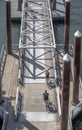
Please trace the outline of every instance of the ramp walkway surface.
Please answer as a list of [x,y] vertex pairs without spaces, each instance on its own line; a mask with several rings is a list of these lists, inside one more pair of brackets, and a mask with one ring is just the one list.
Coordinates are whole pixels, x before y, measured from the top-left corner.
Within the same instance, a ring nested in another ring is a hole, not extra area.
[[[49,79],[53,85],[55,81],[54,73],[55,71],[53,65],[53,58],[52,56],[54,52],[53,51],[55,47],[55,42],[53,29],[52,18],[51,13],[49,0],[28,0],[30,1],[24,0],[23,2],[22,15],[21,24],[21,28],[19,46],[19,61],[20,59],[19,65],[20,75],[19,75],[21,83],[24,85],[20,87],[20,90],[22,94],[21,106],[21,110],[18,111],[19,115],[19,117],[17,123],[16,122],[17,128],[19,123],[20,123],[23,128],[20,129],[35,130],[41,130],[45,129],[50,130],[51,128],[51,124],[53,124],[52,126],[52,130],[56,127],[56,128],[60,126],[61,125],[55,125],[54,127],[54,124],[58,124],[59,120],[57,106],[56,94],[55,85],[53,89],[48,88],[48,87],[45,76],[45,72],[48,70],[50,74],[50,77]],[[53,111],[50,111],[50,106],[47,106],[48,104],[44,102],[43,94],[46,89],[49,95],[49,103],[51,103],[53,107]],[[46,126],[45,124],[46,121]]]
[[52,78],[54,77],[52,73],[53,73],[53,59],[52,54],[55,46],[55,42],[53,29],[52,18],[51,13],[50,4],[49,0],[45,1],[45,0],[36,1],[32,0],[27,2],[28,1],[24,0],[23,5],[22,16],[21,27],[20,40],[19,44],[20,54],[20,63],[21,79],[23,83],[45,83],[45,74],[46,70],[52,71],[51,74],[52,74],[51,77]]
[[[53,125],[58,123],[59,125],[59,118],[58,113],[55,85],[53,89],[48,88],[48,85],[46,81],[46,74],[45,76],[46,71],[49,71],[50,75],[49,76],[49,82],[50,80],[52,84],[55,84],[55,73],[54,75],[55,70],[53,66],[53,58],[52,56],[54,52],[53,51],[55,47],[54,31],[53,30],[52,17],[51,13],[50,4],[49,0],[28,0],[30,1],[24,0],[23,3],[22,15],[21,28],[19,45],[20,54],[19,52],[20,62],[19,66],[20,76],[20,80],[24,85],[25,86],[21,87],[21,91],[23,96],[22,99],[22,105],[21,112],[19,120],[20,123],[21,121],[21,124],[27,124],[26,128],[29,129],[41,130],[45,129],[50,130],[51,124],[53,124],[51,129],[55,128],[59,128],[60,125],[56,126],[58,125]],[[51,112],[46,108],[50,108],[46,105],[48,104],[44,102],[43,94],[45,91],[46,89],[49,95],[49,101],[52,105],[54,110],[55,111]],[[30,122],[30,125],[28,125],[28,122]],[[46,126],[45,124],[46,121]]]

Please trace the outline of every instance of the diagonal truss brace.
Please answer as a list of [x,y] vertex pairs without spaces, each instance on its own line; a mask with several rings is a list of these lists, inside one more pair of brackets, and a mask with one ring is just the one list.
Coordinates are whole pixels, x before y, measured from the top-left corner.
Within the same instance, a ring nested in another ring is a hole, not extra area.
[[[46,48],[49,47],[47,48],[52,48],[56,46],[55,43],[53,28],[52,21],[51,11],[50,11],[51,9],[49,7],[49,0],[43,0],[45,1],[41,0],[40,1],[38,0],[23,0],[22,18],[21,26],[21,30],[19,44],[19,49],[22,48],[38,48],[42,47]],[[46,43],[48,44],[46,46],[45,41],[50,41]],[[37,10],[36,5],[38,5],[38,9]],[[43,46],[41,44],[42,42]]]

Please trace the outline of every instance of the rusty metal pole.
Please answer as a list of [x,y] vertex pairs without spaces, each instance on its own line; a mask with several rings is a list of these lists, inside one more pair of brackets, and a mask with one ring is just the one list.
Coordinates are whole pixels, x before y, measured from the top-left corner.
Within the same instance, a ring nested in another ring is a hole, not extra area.
[[73,76],[73,98],[72,103],[73,105],[77,105],[77,104],[79,101],[79,83],[80,69],[80,55],[81,41],[81,33],[78,31],[76,31],[74,35],[74,60],[73,67],[74,65],[74,69],[73,73],[74,71]]
[[2,102],[2,83],[1,70],[1,56],[0,58],[0,105]]
[[18,0],[18,11],[21,11],[22,9],[22,0]]
[[70,69],[71,59],[69,55],[68,54],[65,54],[64,58],[63,56],[63,73],[62,86],[62,90],[61,105],[61,129],[59,130],[67,130],[68,124],[68,115],[69,101],[69,94],[70,80]]
[[12,51],[11,46],[11,5],[10,0],[6,0],[6,19],[7,33],[7,48],[8,54],[11,54]]
[[65,54],[68,53],[69,45],[69,32],[70,18],[70,0],[65,0],[65,23],[64,27],[65,25],[64,30],[64,46]]
[[53,0],[53,10],[57,9],[56,8],[56,0]]

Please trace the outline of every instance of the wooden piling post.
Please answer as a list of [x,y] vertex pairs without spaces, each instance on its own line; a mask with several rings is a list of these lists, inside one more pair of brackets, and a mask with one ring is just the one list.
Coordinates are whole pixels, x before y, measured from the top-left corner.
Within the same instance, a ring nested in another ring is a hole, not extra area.
[[7,48],[8,54],[11,54],[12,51],[11,46],[11,5],[10,0],[6,0],[6,19],[7,33]]
[[57,9],[56,8],[56,0],[53,0],[53,10]]
[[68,53],[69,45],[69,32],[70,18],[70,0],[65,0],[65,23],[64,27],[65,25],[64,30],[64,46],[65,54]]
[[78,31],[76,31],[74,35],[74,60],[73,64],[74,68],[73,66],[74,70],[73,73],[74,71],[73,76],[73,98],[72,103],[73,105],[77,105],[77,104],[79,101],[79,83],[80,69],[80,55],[81,41],[81,33]]
[[68,124],[68,111],[69,105],[68,107],[69,103],[69,93],[70,79],[70,67],[71,59],[69,55],[68,54],[65,54],[64,58],[63,56],[63,73],[62,86],[62,90],[61,105],[61,129],[59,130],[67,130]]
[[2,83],[1,70],[1,56],[0,58],[0,105],[2,102]]
[[22,0],[18,0],[18,11],[21,11],[22,9]]

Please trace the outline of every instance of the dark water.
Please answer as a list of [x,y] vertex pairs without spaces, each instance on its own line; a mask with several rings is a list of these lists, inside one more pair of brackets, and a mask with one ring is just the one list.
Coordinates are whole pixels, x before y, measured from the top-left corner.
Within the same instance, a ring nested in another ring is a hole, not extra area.
[[0,130],[2,130],[3,121],[0,117]]
[[[13,23],[11,24],[11,28],[12,36],[11,34],[12,40],[12,44],[19,44],[19,40],[20,32],[20,24],[18,23]],[[2,46],[4,44],[6,44],[6,29],[4,32],[0,31],[0,51]]]
[[[71,0],[71,9],[70,14],[71,12],[70,17],[70,43],[73,44],[74,34],[78,29],[82,34],[82,5],[81,7],[82,3],[82,0],[80,0],[78,3],[78,0]],[[6,13],[5,8],[5,0],[2,0],[2,2],[0,2],[0,45],[5,44],[6,42],[6,18],[5,11]],[[56,40],[57,44],[60,43],[62,43],[62,45],[64,41],[63,39],[64,29],[64,25],[62,24],[54,24],[54,28],[56,36]],[[19,38],[20,28],[20,24],[12,24],[12,43],[14,44],[18,44]]]
[[[82,112],[80,112],[76,118],[75,116],[75,118],[72,122],[73,126],[73,130],[82,130]],[[79,119],[79,120],[78,121],[78,119]]]
[[[69,42],[70,44],[74,44],[74,34],[78,29],[82,34],[82,0],[78,1],[79,0],[71,0],[71,4],[70,8],[71,6],[70,15],[70,37]],[[64,32],[64,25],[62,24],[54,24],[54,27],[56,36],[56,40],[57,44],[60,43],[58,44],[63,44],[64,42],[64,34],[63,36]],[[81,78],[82,76],[82,66],[81,68],[82,64],[82,45],[81,48],[81,64],[80,68]]]
[[12,29],[11,27],[12,33],[12,44],[19,44],[19,40],[20,32],[20,23],[12,23],[11,25]]
[[[78,1],[79,0],[71,0],[71,10],[70,14],[71,12],[70,17],[70,38],[69,42],[72,44],[74,44],[74,34],[78,29],[82,34],[82,0]],[[60,44],[63,44],[64,42],[64,34],[63,36],[64,32],[64,25],[62,24],[54,24],[54,28],[56,36],[56,42]],[[82,113],[79,115],[78,114],[77,120],[76,118],[73,122],[73,128],[74,126],[73,130],[82,130]],[[82,77],[82,44],[81,46],[81,58],[80,71],[81,79]]]
[[[3,44],[6,44],[6,15],[5,4],[5,0],[1,0],[0,3],[0,51]],[[12,23],[11,25],[12,37],[12,44],[18,44],[19,42],[20,28],[20,24],[16,23]]]
[[4,45],[6,42],[6,18],[5,11],[6,13],[5,9],[5,5],[3,1],[1,2],[0,0],[0,50],[3,43]]
[[[70,41],[69,39],[70,44],[74,44],[74,34],[78,29],[82,34],[82,0],[78,1],[79,0],[71,0],[71,10],[70,14],[71,12],[70,17]],[[56,40],[57,44],[60,43],[58,44],[63,44],[64,42],[64,25],[62,24],[54,24],[54,28],[56,36]],[[74,126],[73,130],[82,130],[82,113],[79,115],[78,114],[77,120],[76,118],[73,122],[73,128]],[[82,44],[81,46],[81,59],[80,57],[81,61],[80,68],[80,75],[82,80]]]

